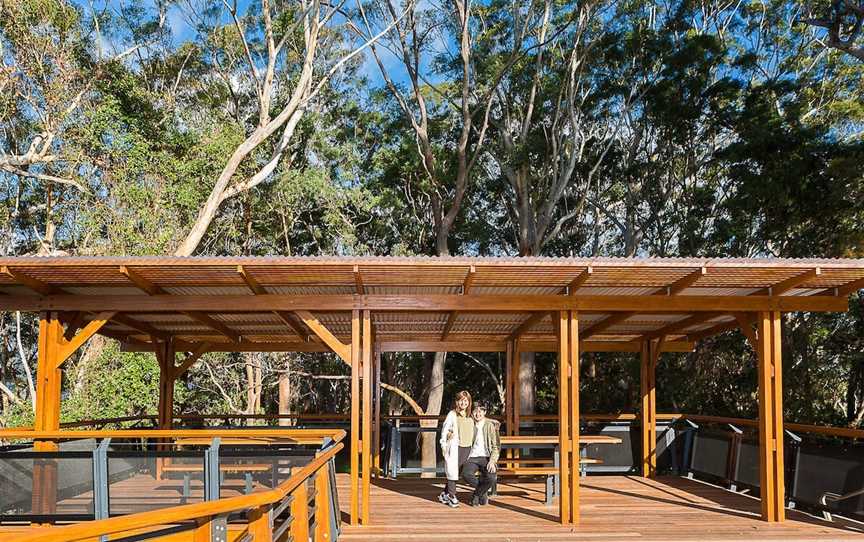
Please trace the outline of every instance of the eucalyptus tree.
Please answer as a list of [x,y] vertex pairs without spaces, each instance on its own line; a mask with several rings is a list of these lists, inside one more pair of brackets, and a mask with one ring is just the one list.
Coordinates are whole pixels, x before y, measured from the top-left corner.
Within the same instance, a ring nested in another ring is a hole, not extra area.
[[377,34],[365,34],[352,22],[346,1],[328,4],[315,0],[261,0],[242,9],[235,0],[217,5],[207,2],[196,3],[191,1],[185,3],[185,13],[198,32],[196,39],[210,68],[222,81],[229,94],[251,96],[236,126],[242,135],[224,159],[222,167],[187,234],[175,251],[178,256],[194,253],[223,202],[248,191],[269,180],[285,158],[284,168],[291,168],[291,151],[297,127],[304,115],[335,75],[372,43],[398,23],[411,8],[411,3]]

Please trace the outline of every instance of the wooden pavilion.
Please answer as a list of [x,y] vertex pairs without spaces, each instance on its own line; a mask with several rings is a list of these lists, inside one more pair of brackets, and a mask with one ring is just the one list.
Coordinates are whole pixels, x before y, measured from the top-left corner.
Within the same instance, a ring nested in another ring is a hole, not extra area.
[[[255,257],[31,257],[0,259],[0,309],[41,313],[37,378],[36,432],[58,432],[63,364],[95,333],[119,340],[127,350],[154,351],[160,363],[159,428],[171,428],[174,381],[206,351],[333,351],[351,367],[350,522],[369,522],[370,478],[376,462],[380,353],[390,351],[506,351],[508,369],[506,427],[518,427],[515,382],[521,351],[559,352],[560,521],[565,524],[579,523],[579,355],[586,351],[635,352],[641,355],[642,474],[653,478],[656,467],[656,408],[654,371],[661,353],[690,351],[697,340],[738,328],[758,354],[761,517],[771,523],[785,519],[782,392],[781,314],[789,311],[847,311],[849,295],[864,287],[864,261],[836,259],[660,259],[315,257],[311,258]],[[54,444],[46,441],[38,445],[49,451]]]

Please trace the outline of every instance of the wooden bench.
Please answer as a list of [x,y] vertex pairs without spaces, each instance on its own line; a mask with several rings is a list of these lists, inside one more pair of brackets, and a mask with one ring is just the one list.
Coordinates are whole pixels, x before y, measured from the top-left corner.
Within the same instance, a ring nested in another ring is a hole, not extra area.
[[[499,466],[496,472],[497,476],[507,476],[528,477],[545,476],[545,504],[551,505],[553,497],[557,494],[557,489],[555,486],[555,481],[556,477],[559,473],[559,468],[551,464],[551,460],[547,459],[525,458],[500,458],[498,464]],[[601,464],[603,460],[594,458],[580,458],[580,465],[587,464]],[[493,496],[497,493],[497,479],[490,491]],[[520,464],[527,465],[532,465],[543,464],[543,466],[527,466],[517,465],[509,468],[508,464]]]
[[[269,472],[273,467],[273,465],[264,463],[248,464],[236,463],[238,464],[226,464],[220,465],[220,487],[224,481],[224,473],[232,473],[243,472],[245,484],[244,493],[249,495],[252,491],[252,472]],[[175,472],[183,474],[183,486],[181,503],[185,504],[191,493],[191,475],[194,473],[200,473],[204,471],[204,464],[167,463],[162,466],[162,473]]]

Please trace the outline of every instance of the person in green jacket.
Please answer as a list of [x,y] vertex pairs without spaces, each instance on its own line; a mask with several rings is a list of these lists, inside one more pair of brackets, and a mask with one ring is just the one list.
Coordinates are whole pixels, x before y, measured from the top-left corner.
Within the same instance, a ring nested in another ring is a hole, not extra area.
[[462,469],[462,475],[466,482],[474,488],[470,505],[475,506],[488,504],[488,492],[497,479],[497,463],[500,452],[499,422],[485,418],[486,410],[483,405],[475,404],[472,413],[475,424],[474,441],[467,460]]

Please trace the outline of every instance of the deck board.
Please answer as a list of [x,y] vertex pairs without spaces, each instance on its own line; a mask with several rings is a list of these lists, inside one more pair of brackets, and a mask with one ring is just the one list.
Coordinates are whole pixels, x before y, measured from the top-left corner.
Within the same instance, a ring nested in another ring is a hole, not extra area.
[[[557,523],[557,499],[552,506],[545,506],[542,482],[513,481],[499,484],[499,495],[486,507],[473,508],[467,505],[468,491],[464,486],[459,493],[461,508],[451,509],[436,501],[444,480],[409,479],[389,480],[373,480],[370,525],[361,528],[344,524],[343,541],[422,541],[467,540],[485,542],[556,540],[723,541],[734,540],[864,540],[864,529],[853,523],[841,521],[830,523],[798,511],[789,511],[789,519],[783,524],[768,524],[759,520],[759,500],[686,478],[664,477],[652,480],[628,476],[595,476],[582,480],[581,524],[568,528]],[[342,474],[338,479],[343,517],[347,519],[348,477]]]

